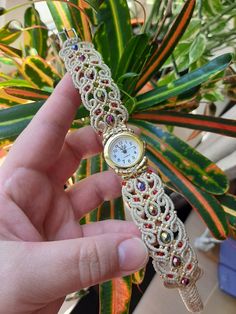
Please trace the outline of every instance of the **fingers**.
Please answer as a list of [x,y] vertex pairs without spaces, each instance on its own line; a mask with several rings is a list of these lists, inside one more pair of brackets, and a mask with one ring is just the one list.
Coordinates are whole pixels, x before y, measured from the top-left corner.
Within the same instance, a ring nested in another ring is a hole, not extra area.
[[120,196],[121,192],[121,187],[120,178],[112,171],[108,171],[96,174],[89,177],[83,180],[75,185],[70,189],[66,192],[69,198],[73,208],[75,215],[76,219],[80,218],[90,211],[97,207],[105,201],[111,200],[116,198]]
[[64,141],[64,139],[76,113],[78,107],[81,101],[78,93],[74,87],[70,76],[67,74],[57,86],[54,92],[37,114],[29,125],[20,136],[17,140],[11,151],[10,155],[8,158],[8,163],[11,161],[13,165],[30,167],[39,170],[44,170],[54,163],[56,158],[60,151]]
[[93,128],[88,126],[80,129],[77,131],[72,132],[67,135],[61,152],[57,160],[53,165],[49,172],[53,174],[53,179],[61,183],[65,183],[69,177],[71,177],[78,167],[81,160],[86,158],[94,156],[102,151],[102,141],[99,135],[95,132]]
[[20,276],[24,277],[23,280],[19,280],[21,288],[24,292],[26,288],[32,294],[37,295],[38,302],[48,300],[48,302],[59,298],[67,294],[81,289],[110,279],[116,277],[124,276],[134,272],[143,267],[148,258],[148,252],[142,241],[127,234],[107,234],[98,236],[80,239],[41,243],[26,243],[25,247],[28,252],[24,255],[28,258],[23,265],[21,264]]
[[141,234],[139,230],[133,222],[126,221],[112,220],[107,220],[105,221],[101,221],[84,225],[80,227],[82,227],[83,236],[85,237],[89,237],[108,233],[128,233],[134,236],[139,237],[140,237]]

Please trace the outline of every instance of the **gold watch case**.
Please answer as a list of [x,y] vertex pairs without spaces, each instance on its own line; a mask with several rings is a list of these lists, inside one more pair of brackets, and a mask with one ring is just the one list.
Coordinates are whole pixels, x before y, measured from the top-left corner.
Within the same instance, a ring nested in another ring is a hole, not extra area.
[[[104,158],[109,167],[110,167],[115,170],[131,168],[137,165],[141,162],[145,155],[145,143],[136,135],[135,134],[128,131],[124,131],[110,137],[105,144],[104,149]],[[118,139],[123,137],[127,137],[131,139],[136,142],[139,148],[139,155],[135,162],[131,163],[127,166],[121,166],[116,164],[111,158],[110,154],[110,150],[113,144]]]

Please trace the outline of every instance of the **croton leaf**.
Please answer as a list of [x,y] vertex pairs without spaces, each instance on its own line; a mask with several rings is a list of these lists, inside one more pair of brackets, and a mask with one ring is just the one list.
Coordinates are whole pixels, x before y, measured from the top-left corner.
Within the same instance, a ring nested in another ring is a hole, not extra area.
[[107,0],[102,3],[98,12],[97,17],[99,25],[98,29],[94,36],[94,42],[96,47],[101,53],[105,62],[111,69],[113,75],[115,74],[117,69],[118,63],[122,56],[125,47],[128,42],[132,36],[132,30],[130,22],[130,15],[128,6],[126,0]]
[[155,148],[152,140],[148,135],[144,134],[143,139],[147,142],[148,146],[147,157],[149,158],[151,166],[158,167],[164,176],[170,180],[172,184],[188,201],[197,211],[200,215],[206,224],[213,235],[215,237],[218,239],[225,239],[228,234],[228,225],[226,220],[226,216],[224,210],[220,204],[213,195],[206,192],[193,184],[179,169],[175,167],[172,162],[167,159],[163,156],[162,152]]
[[56,81],[57,83],[61,78],[55,68],[54,68],[48,63],[45,60],[38,56],[28,56],[24,61],[22,65],[22,72],[23,70],[25,76],[35,87],[42,88],[46,86],[53,87]]
[[47,41],[48,35],[48,31],[46,25],[42,22],[39,14],[37,10],[33,7],[29,7],[25,12],[25,18],[24,16],[25,22],[25,26],[26,28],[31,27],[29,28],[36,26],[35,28],[30,30],[27,32],[29,37],[29,47],[32,48],[36,49],[37,53],[43,58],[46,58],[48,49]]
[[66,3],[51,1],[47,1],[47,5],[51,13],[54,22],[58,31],[62,31],[64,29],[70,29],[74,27],[73,23],[68,6]]
[[236,137],[236,121],[234,120],[208,116],[202,115],[190,114],[178,112],[171,111],[149,110],[149,111],[133,114],[132,118],[151,122],[160,124],[178,126],[193,129],[211,132],[221,134],[227,136]]
[[132,275],[132,283],[136,285],[139,285],[143,282],[145,275],[146,268],[144,268],[139,271],[133,274]]
[[105,0],[83,0],[86,2],[94,9],[97,11],[98,11],[100,6],[104,1]]
[[236,238],[236,196],[231,194],[226,194],[218,196],[217,197],[217,198],[220,202],[226,214],[227,219],[229,226],[230,232],[233,237]]
[[[22,30],[18,22],[16,21],[10,21],[4,26],[0,29],[0,40],[1,44],[3,44],[8,45],[12,43],[17,39],[19,38],[22,32]],[[16,22],[19,27],[15,28],[14,27],[14,22]]]
[[191,72],[174,81],[173,82],[161,87],[158,87],[149,92],[142,94],[137,97],[136,109],[134,110],[137,111],[144,110],[154,106],[157,107],[157,105],[166,100],[178,95],[180,95],[189,90],[200,85],[208,80],[213,76],[224,70],[230,63],[232,59],[232,54],[228,53],[215,58],[208,63],[194,71]]
[[104,283],[100,285],[99,294],[100,292],[100,314],[114,313],[119,314],[128,314],[129,312],[129,307],[132,290],[132,285],[131,276],[128,276],[124,278],[116,278],[110,281]]
[[34,101],[43,100],[43,99],[46,100],[50,95],[50,93],[49,92],[38,89],[36,89],[29,87],[24,87],[11,86],[3,88],[3,89],[7,95],[13,96],[22,99]]
[[[114,75],[114,79],[117,81],[126,73],[133,73],[140,74],[141,71],[148,57],[150,49],[149,41],[149,37],[145,34],[141,34],[132,37],[129,41],[125,47],[118,66],[117,71]],[[137,79],[126,80],[126,81],[123,87],[124,90],[132,95],[136,84]]]
[[20,57],[21,59],[22,55],[22,51],[13,47],[7,46],[9,45],[5,45],[1,43],[0,44],[0,51],[1,51],[8,56],[13,57],[19,58]]
[[186,143],[174,135],[164,131],[151,123],[135,120],[134,123],[142,128],[143,132],[143,136],[148,138],[149,144],[162,155],[165,160],[171,163],[175,167],[194,184],[198,185],[202,189],[213,194],[224,194],[228,189],[229,183],[223,171],[208,159],[202,155]]
[[178,43],[181,37],[184,33],[191,19],[194,9],[196,0],[187,0],[184,5],[181,11],[173,23],[168,32],[163,39],[160,45],[153,49],[153,51],[144,68],[140,76],[140,78],[136,86],[136,89],[139,90],[145,85],[154,73],[158,71],[168,58],[171,54]]

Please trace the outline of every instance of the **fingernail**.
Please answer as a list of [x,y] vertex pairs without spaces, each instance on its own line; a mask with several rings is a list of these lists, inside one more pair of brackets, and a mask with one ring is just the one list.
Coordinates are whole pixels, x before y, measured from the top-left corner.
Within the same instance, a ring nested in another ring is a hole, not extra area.
[[123,271],[134,271],[138,270],[144,266],[147,263],[148,259],[148,251],[142,240],[138,238],[131,238],[133,239],[128,239],[120,243],[119,247],[118,248],[119,259],[120,269]]

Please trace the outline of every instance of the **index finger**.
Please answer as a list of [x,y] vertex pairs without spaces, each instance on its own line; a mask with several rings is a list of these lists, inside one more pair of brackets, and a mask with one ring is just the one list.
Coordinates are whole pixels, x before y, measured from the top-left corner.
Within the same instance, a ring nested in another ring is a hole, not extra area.
[[66,74],[47,101],[39,111],[28,126],[17,139],[8,156],[8,162],[13,163],[13,166],[18,166],[31,167],[31,168],[43,171],[48,169],[55,161],[62,147],[66,135],[70,127],[77,110],[81,102],[81,100],[78,92],[73,85],[72,79],[69,74]]

